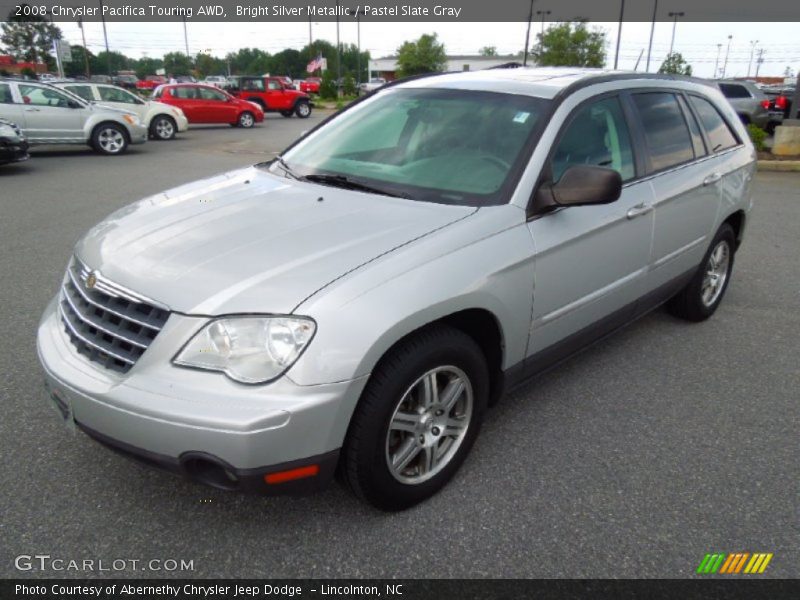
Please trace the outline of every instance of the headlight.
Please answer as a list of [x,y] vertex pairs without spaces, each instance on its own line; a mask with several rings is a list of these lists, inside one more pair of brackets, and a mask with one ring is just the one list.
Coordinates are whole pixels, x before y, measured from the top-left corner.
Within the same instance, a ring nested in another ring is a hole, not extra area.
[[136,116],[132,115],[123,115],[123,119],[128,123],[132,125],[140,125],[141,123],[140,119]]
[[224,372],[227,376],[239,382],[251,384],[268,382],[282,375],[298,358],[315,333],[316,325],[311,319],[300,317],[259,317],[243,316],[219,318],[211,322],[195,335],[172,361],[177,365]]

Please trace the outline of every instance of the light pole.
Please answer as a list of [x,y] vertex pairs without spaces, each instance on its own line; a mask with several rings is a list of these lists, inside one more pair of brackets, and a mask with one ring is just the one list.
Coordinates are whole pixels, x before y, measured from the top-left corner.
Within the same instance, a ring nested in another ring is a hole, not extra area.
[[748,65],[747,76],[749,79],[750,75],[751,67],[753,59],[755,48],[759,41],[760,40],[752,40],[750,41],[751,47],[751,51],[749,60]]
[[533,1],[535,0],[530,0],[530,7],[527,28],[525,42],[523,62],[523,66],[527,65],[528,52],[529,46],[529,39],[532,19],[533,17]]
[[722,79],[724,79],[726,74],[727,65],[728,61],[731,42],[733,36],[731,35],[727,35],[728,41],[725,58],[723,66],[722,75]]
[[683,17],[686,13],[682,12],[669,12],[668,15],[674,19],[673,26],[670,49],[669,53],[670,57],[673,53],[674,42],[676,29],[677,20],[679,17]]
[[758,77],[760,69],[761,64],[764,62],[763,56],[764,52],[764,48],[760,48],[759,51],[758,57],[756,61],[756,70],[755,74],[756,78]]
[[551,10],[536,10],[536,14],[541,16],[541,28],[540,37],[539,52],[541,56],[543,49],[544,24],[546,16],[551,14]]
[[615,71],[618,67],[618,60],[620,47],[622,28],[624,14],[625,0],[621,0],[619,23],[617,41],[615,54],[614,65]]
[[78,25],[81,30],[82,39],[83,43],[84,54],[85,70],[86,77],[89,78],[90,76],[90,68],[88,54],[88,49],[87,49],[85,33],[82,17],[78,17]]
[[310,49],[313,43],[312,36],[312,22],[311,15],[309,15],[309,47]]
[[718,42],[717,47],[717,53],[716,57],[714,70],[713,74],[713,78],[717,79],[719,74],[718,67],[719,59],[721,51],[722,44]]
[[651,54],[654,32],[656,21],[658,5],[658,0],[654,0],[654,4],[652,20],[651,29],[646,62],[646,71],[644,72],[649,72],[649,69]]
[[183,20],[183,26],[185,42],[185,48],[187,57],[191,58],[189,50],[188,39],[187,25],[186,21],[186,17],[184,15]]

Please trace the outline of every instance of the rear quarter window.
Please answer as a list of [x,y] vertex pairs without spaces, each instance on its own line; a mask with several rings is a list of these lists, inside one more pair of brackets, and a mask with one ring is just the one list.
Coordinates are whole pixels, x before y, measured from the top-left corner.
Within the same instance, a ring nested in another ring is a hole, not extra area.
[[727,123],[713,104],[706,99],[691,95],[690,101],[697,114],[701,124],[709,140],[710,148],[711,153],[718,152],[738,145],[739,141]]
[[726,84],[722,83],[718,85],[726,98],[733,99],[751,98],[752,96],[745,86],[734,84]]

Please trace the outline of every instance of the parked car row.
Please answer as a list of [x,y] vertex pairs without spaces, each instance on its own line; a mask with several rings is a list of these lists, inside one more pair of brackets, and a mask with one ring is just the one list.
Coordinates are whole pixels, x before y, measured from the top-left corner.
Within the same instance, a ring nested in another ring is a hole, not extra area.
[[[227,123],[233,126],[249,128],[264,120],[263,101],[251,102],[212,86],[193,83],[165,84],[156,89],[151,100],[146,100],[123,88],[109,84],[86,81],[58,81],[52,84],[26,79],[0,78],[0,163],[27,159],[28,145],[59,144],[87,144],[100,154],[115,155],[124,153],[130,144],[142,144],[149,138],[157,140],[172,140],[177,133],[186,131],[190,123]],[[310,103],[298,109],[295,102],[295,110],[299,116],[309,116]]]

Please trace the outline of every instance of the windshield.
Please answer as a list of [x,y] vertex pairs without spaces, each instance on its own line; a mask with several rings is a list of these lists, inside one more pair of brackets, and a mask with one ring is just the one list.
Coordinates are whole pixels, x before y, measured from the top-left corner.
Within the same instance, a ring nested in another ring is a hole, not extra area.
[[[507,202],[509,193],[538,136],[541,117],[548,104],[546,100],[525,96],[491,92],[444,89],[395,89],[386,91],[342,114],[290,150],[283,158],[283,164],[297,177],[328,175],[343,177],[395,195],[426,201],[480,206]],[[272,168],[276,174],[284,173],[275,163]]]

